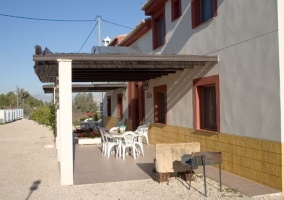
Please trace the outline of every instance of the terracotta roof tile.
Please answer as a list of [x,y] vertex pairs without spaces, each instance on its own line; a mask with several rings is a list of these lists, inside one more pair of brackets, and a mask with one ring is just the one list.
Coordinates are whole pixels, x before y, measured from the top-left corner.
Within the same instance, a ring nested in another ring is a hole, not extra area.
[[145,10],[156,0],[147,0],[147,2],[142,6],[141,10]]
[[124,42],[134,34],[136,33],[136,31],[140,30],[138,29],[142,27],[146,20],[150,20],[152,18],[145,18],[147,19],[143,19],[134,29],[121,40],[117,45],[118,46],[122,44],[124,43],[122,42]]

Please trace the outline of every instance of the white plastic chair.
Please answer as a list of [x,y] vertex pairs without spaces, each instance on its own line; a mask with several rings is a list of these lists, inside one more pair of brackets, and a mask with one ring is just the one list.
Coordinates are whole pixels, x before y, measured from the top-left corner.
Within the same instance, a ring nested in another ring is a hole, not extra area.
[[131,154],[134,159],[136,159],[136,155],[135,150],[136,152],[135,137],[136,136],[135,132],[130,131],[126,131],[123,135],[123,139],[121,143],[122,153],[122,157],[124,161],[125,159],[125,152],[126,148],[131,148],[132,152]]
[[101,125],[102,119],[97,120],[99,121],[94,121],[96,127],[101,127]]
[[[134,141],[136,148],[136,150],[137,158],[141,153],[144,157],[144,154],[143,143],[142,143],[144,135],[142,133],[138,133],[135,135],[135,139]],[[140,148],[137,148],[138,147]]]
[[149,145],[148,132],[148,128],[149,130],[150,123],[149,122],[144,125],[138,126],[136,130],[134,131],[137,133],[143,134],[144,138],[145,137],[147,145]]
[[114,147],[116,147],[116,158],[118,158],[118,151],[117,147],[119,146],[119,143],[115,141],[112,141],[112,138],[109,137],[107,133],[103,130],[102,131],[105,137],[105,145],[106,143],[105,150],[106,150],[105,155],[107,155],[108,159],[110,156],[110,154]]
[[106,137],[103,131],[104,130],[99,129],[100,131],[101,136],[102,140],[102,155],[104,155],[105,157],[106,153],[106,147],[107,149],[106,145],[106,141],[105,137]]

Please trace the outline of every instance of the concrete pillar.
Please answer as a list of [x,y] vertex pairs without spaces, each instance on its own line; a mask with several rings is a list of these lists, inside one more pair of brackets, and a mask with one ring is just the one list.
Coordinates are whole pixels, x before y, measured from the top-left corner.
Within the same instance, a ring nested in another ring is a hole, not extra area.
[[60,143],[61,139],[60,141],[61,136],[60,131],[60,115],[59,102],[57,102],[56,105],[56,122],[57,130],[56,134],[57,132],[56,141],[57,153],[57,157],[58,161],[60,161],[61,153],[61,147]]
[[137,126],[137,122],[136,117],[137,119],[136,113],[137,115],[136,107],[136,103],[135,86],[135,82],[129,82],[128,85],[129,91],[128,96],[129,106],[130,110],[129,115],[131,119],[132,126],[132,130],[136,130]]
[[[59,84],[58,86],[59,82],[57,81],[56,80],[56,85],[54,93],[55,97],[55,101],[54,102],[55,106],[56,122],[56,135],[57,133],[56,140],[57,156],[57,160],[60,161],[61,152],[60,149],[61,151],[60,140],[60,119],[59,115],[60,117],[59,101]],[[58,80],[58,77],[57,78]]]
[[70,60],[58,59],[59,65],[59,104],[60,112],[59,114],[60,126],[59,130],[60,134],[60,165],[61,185],[74,185],[73,174],[73,145],[72,122],[72,61]]
[[143,82],[138,82],[138,98],[139,112],[138,110],[139,118],[139,124],[137,125],[141,125],[143,124],[144,114],[144,93]]

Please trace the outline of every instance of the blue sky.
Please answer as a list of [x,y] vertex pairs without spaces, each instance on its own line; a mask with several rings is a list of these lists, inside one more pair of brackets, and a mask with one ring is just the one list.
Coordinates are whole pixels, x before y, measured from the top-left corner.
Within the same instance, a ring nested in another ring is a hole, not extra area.
[[[43,97],[42,83],[40,82],[33,69],[34,62],[32,58],[35,45],[40,45],[43,50],[46,46],[53,52],[65,53],[78,52],[90,33],[96,23],[95,21],[91,22],[56,22],[40,20],[31,20],[0,16],[0,70],[0,94],[5,94],[11,91],[15,91],[17,86],[26,90],[33,96],[39,98]],[[37,0],[10,0],[4,1],[0,1],[0,14],[24,17],[45,19],[68,20],[95,20],[98,15],[103,19],[111,23],[101,21],[101,40],[107,36],[112,39],[117,35],[130,33],[131,29],[110,24],[114,23],[133,28],[143,19],[146,17],[141,9],[146,0],[125,0],[121,1],[111,0],[52,0],[45,1]],[[98,25],[93,32],[81,51],[81,53],[90,53],[92,46],[98,46]],[[47,95],[47,100],[50,96],[51,95]]]

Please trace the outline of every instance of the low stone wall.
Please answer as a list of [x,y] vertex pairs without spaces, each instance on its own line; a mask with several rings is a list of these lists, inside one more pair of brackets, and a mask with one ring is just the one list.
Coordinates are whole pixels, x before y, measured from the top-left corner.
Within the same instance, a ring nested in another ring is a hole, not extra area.
[[200,143],[196,142],[192,142],[188,143],[172,143],[160,144],[156,144],[156,161],[155,163],[156,167],[156,171],[160,173],[173,173],[189,171],[191,168],[181,163],[181,157],[186,154],[190,154],[194,152],[200,152]]

